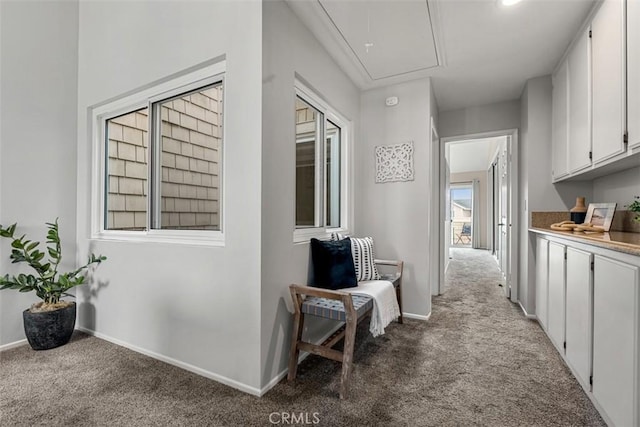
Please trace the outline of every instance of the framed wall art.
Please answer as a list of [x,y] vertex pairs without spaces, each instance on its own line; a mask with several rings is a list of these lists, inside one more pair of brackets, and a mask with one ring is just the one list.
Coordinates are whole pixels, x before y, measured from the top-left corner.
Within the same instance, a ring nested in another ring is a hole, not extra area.
[[376,170],[375,177],[375,182],[379,183],[405,181],[414,181],[414,150],[413,141],[405,143],[375,147],[375,166]]

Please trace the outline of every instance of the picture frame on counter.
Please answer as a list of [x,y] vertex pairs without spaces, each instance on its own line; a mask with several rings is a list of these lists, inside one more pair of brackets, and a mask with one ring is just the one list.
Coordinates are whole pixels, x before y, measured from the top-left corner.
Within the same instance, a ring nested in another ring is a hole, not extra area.
[[605,232],[609,232],[617,204],[615,203],[590,203],[586,214],[585,223],[589,223],[593,226],[603,228]]

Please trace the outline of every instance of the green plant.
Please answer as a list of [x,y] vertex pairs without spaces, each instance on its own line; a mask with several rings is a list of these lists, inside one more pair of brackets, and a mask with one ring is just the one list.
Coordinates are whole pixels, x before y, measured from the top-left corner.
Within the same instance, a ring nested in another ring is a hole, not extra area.
[[637,214],[635,218],[634,219],[635,221],[640,222],[640,196],[635,196],[634,198],[635,200],[630,204],[625,207],[627,207],[629,211],[635,212]]
[[54,305],[59,303],[62,296],[74,296],[66,292],[71,288],[83,284],[85,279],[84,272],[93,264],[99,264],[108,258],[101,256],[90,255],[87,264],[75,270],[65,273],[59,273],[58,269],[62,258],[62,249],[59,234],[58,219],[53,223],[46,223],[48,229],[46,251],[48,255],[48,260],[44,261],[46,253],[38,249],[40,242],[28,240],[25,235],[15,238],[16,224],[6,227],[0,226],[0,236],[11,240],[12,251],[10,257],[13,263],[27,263],[37,274],[30,274],[6,275],[0,278],[0,289],[15,289],[21,292],[29,292],[34,291],[39,298],[46,304]]

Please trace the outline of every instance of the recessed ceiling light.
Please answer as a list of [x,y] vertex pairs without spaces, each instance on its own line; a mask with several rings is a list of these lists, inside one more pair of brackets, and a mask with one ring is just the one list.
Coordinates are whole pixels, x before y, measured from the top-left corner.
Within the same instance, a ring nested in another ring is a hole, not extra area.
[[504,6],[510,6],[518,3],[522,0],[500,0],[500,3]]

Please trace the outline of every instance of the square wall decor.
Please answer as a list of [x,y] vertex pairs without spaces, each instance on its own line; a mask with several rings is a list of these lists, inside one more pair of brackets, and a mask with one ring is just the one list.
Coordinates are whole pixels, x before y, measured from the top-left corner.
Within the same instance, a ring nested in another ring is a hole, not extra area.
[[414,164],[413,151],[414,153],[413,141],[405,143],[375,147],[376,167],[376,173],[375,182],[378,183],[404,181],[410,181],[414,180]]

